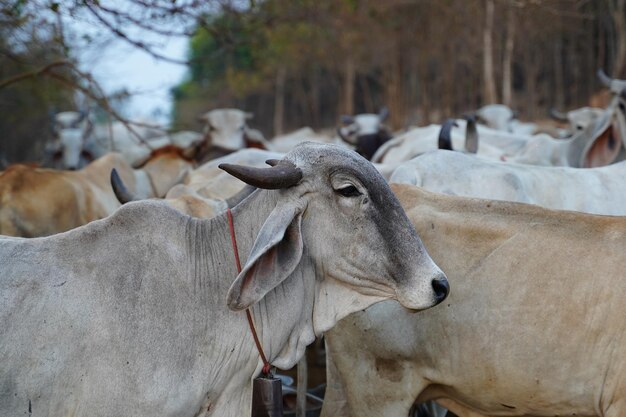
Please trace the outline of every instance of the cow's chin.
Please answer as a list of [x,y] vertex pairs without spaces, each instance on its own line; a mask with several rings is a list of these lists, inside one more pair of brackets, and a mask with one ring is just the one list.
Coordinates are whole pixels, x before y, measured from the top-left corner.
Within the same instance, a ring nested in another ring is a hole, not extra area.
[[317,287],[313,315],[313,328],[316,336],[320,336],[325,332],[331,329],[337,322],[351,314],[363,310],[376,303],[394,298],[392,294],[382,293],[381,291],[373,290],[369,293],[363,294],[368,289],[360,288],[358,292],[350,286],[331,278],[326,277]]
[[302,325],[303,327],[291,333],[288,341],[284,347],[272,361],[272,365],[280,369],[287,370],[295,366],[300,359],[305,353],[306,347],[315,341],[315,336],[313,329],[309,322]]

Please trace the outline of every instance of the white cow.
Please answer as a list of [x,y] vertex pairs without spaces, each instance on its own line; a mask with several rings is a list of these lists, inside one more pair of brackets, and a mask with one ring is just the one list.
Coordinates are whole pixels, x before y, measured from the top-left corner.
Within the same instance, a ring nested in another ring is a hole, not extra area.
[[419,186],[431,191],[445,194],[530,203],[556,209],[572,210],[599,214],[626,215],[626,161],[604,167],[587,169],[564,167],[550,167],[526,165],[487,160],[456,152],[440,150],[427,153],[400,165],[390,177],[390,182],[403,183]]
[[85,143],[88,139],[90,132],[91,125],[86,112],[64,111],[54,115],[52,130],[55,136],[55,141],[46,145],[46,164],[63,169],[73,170],[81,168],[95,158],[94,155],[85,155]]
[[626,415],[626,277],[626,218],[550,210],[532,205],[434,194],[410,185],[391,185],[433,258],[447,274],[453,290],[447,301],[436,308],[413,315],[394,302],[382,303],[344,319],[326,335],[328,367],[328,381],[322,417],[406,417],[413,403],[434,400],[460,416],[590,416],[617,417]]
[[[604,116],[570,139],[556,139],[546,134],[527,136],[498,131],[484,127],[478,126],[479,145],[477,155],[488,158],[535,165],[585,167],[593,167],[602,166],[622,160],[626,157],[622,140],[626,135],[626,120],[618,105],[619,97],[610,108],[605,111]],[[431,125],[424,128],[413,129],[391,140],[382,146],[373,157],[372,162],[397,163],[409,160],[424,153],[437,149],[441,125]],[[453,129],[451,133],[452,137],[453,149],[464,149],[466,122],[462,120],[457,120],[460,129]]]
[[568,123],[569,127],[570,135],[574,134],[585,129],[603,115],[604,109],[592,107],[583,107],[578,109],[572,110],[564,114],[552,108],[550,112],[551,117],[561,122]]
[[246,121],[253,117],[253,113],[248,113],[238,109],[215,109],[205,113],[199,117],[199,120],[205,123],[203,131],[205,138],[205,147],[200,158],[201,162],[206,162],[225,155],[234,151],[248,147],[255,147],[263,149],[268,149],[267,143],[260,131],[248,127]]
[[366,161],[354,153],[335,146],[309,144],[298,147],[273,168],[258,169],[227,164],[224,169],[258,187],[271,188],[257,191],[233,209],[235,232],[244,267],[238,276],[226,214],[209,220],[191,218],[157,201],[128,203],[110,217],[56,236],[34,239],[0,238],[0,367],[0,415],[103,416],[242,416],[250,414],[252,378],[260,372],[262,363],[255,348],[243,309],[251,309],[265,354],[272,364],[282,369],[294,366],[307,345],[345,316],[383,300],[398,299],[403,306],[416,310],[428,308],[443,300],[448,291],[446,278],[427,254],[419,238],[386,182]]
[[123,155],[127,162],[134,167],[138,167],[147,161],[154,150],[170,145],[178,148],[189,157],[193,156],[204,139],[200,133],[187,131],[168,133],[163,129],[130,123],[128,126],[119,121],[102,124],[95,124],[91,121],[87,112],[81,112],[68,111],[56,114],[53,128],[58,137],[58,141],[48,146],[46,152],[50,154],[60,153],[63,162],[60,167],[66,169],[78,169],[90,161],[111,152],[117,152]]

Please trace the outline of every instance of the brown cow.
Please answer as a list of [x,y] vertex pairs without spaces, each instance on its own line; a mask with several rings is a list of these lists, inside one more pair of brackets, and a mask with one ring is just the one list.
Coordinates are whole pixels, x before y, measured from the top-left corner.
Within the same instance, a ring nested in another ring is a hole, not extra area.
[[37,237],[63,232],[95,220],[106,217],[120,206],[109,184],[109,173],[114,167],[128,186],[137,193],[149,197],[162,197],[175,184],[180,181],[188,169],[192,167],[191,163],[182,159],[177,153],[170,151],[157,151],[141,169],[135,171],[119,153],[109,153],[79,171],[62,171],[18,165],[11,166],[0,175],[0,235],[26,237]]

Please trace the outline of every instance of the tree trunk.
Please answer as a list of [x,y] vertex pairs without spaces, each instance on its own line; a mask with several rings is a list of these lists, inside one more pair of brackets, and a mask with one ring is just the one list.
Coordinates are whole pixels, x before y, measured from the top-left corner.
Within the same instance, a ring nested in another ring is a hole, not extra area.
[[614,4],[612,0],[610,0],[611,14],[615,30],[616,54],[612,74],[614,78],[623,78],[622,75],[626,62],[626,25],[625,6],[626,0],[616,0]]
[[352,56],[348,55],[346,59],[344,70],[345,70],[344,77],[344,100],[343,112],[348,115],[354,115],[354,98],[355,74],[356,76],[354,60]]
[[563,111],[565,106],[565,98],[564,86],[563,57],[563,39],[561,35],[558,35],[554,45],[554,65],[555,93],[554,97],[555,99],[553,104],[561,111]]
[[493,60],[493,28],[495,7],[494,4],[494,0],[486,0],[486,19],[483,31],[483,69],[484,91],[484,96],[483,98],[484,104],[496,103],[497,101],[494,69]]
[[503,61],[502,100],[504,104],[510,107],[513,107],[512,89],[512,66],[514,45],[515,29],[515,25],[513,5],[509,4],[507,7],[507,26],[505,46]]
[[310,99],[312,127],[319,128],[321,124],[320,117],[320,85],[319,68],[313,67],[311,74],[311,88]]
[[389,110],[389,123],[392,129],[397,129],[402,125],[404,105],[402,90],[402,59],[398,43],[396,37],[396,41],[391,47],[391,58],[389,64],[386,69],[384,78],[385,82],[385,104]]
[[284,115],[285,93],[286,73],[286,69],[283,65],[277,70],[275,89],[275,97],[274,116],[273,125],[274,131],[274,135],[281,135],[284,130]]

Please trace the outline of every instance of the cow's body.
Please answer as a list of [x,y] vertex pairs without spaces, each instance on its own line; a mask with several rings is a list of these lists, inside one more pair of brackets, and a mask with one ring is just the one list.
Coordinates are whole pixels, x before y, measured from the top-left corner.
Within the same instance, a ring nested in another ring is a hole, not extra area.
[[391,176],[390,182],[403,183],[419,186],[430,191],[454,195],[530,203],[549,208],[578,211],[599,214],[626,215],[626,161],[604,167],[587,169],[564,167],[552,167],[525,165],[488,160],[460,153],[440,150],[425,154],[400,165]]
[[324,416],[406,416],[412,403],[434,399],[459,415],[528,416],[568,415],[616,417],[626,413],[626,305],[625,264],[626,219],[549,210],[529,205],[437,195],[406,185],[392,186],[434,258],[448,275],[453,286],[452,296],[436,309],[411,315],[394,303],[383,303],[345,319],[326,335],[330,371]]
[[[418,237],[386,183],[365,160],[345,151],[309,145],[291,153],[271,174],[234,166],[223,167],[255,183],[283,187],[277,190],[258,190],[233,209],[234,230],[244,267],[238,276],[226,214],[208,220],[191,218],[158,201],[139,202],[126,205],[107,218],[65,233],[38,239],[0,238],[0,388],[0,415],[109,416],[241,416],[250,414],[251,380],[263,367],[242,310],[250,307],[266,357],[275,366],[288,369],[296,363],[308,344],[346,315],[383,300],[397,297],[407,308],[422,309],[440,302],[448,292],[444,276],[428,257]],[[361,196],[339,194],[346,183],[361,190]],[[335,232],[336,241],[326,240],[329,228]],[[364,229],[354,230],[355,215]]]
[[163,197],[172,186],[181,180],[187,170],[191,168],[191,163],[175,154],[165,153],[157,155],[145,164],[141,170],[134,170],[122,155],[117,153],[109,153],[77,171],[61,171],[17,165],[5,171],[0,176],[0,234],[12,236],[29,237],[45,236],[66,231],[94,220],[101,219],[113,213],[120,205],[111,188],[109,181],[110,172],[114,167],[131,190],[144,197]]

